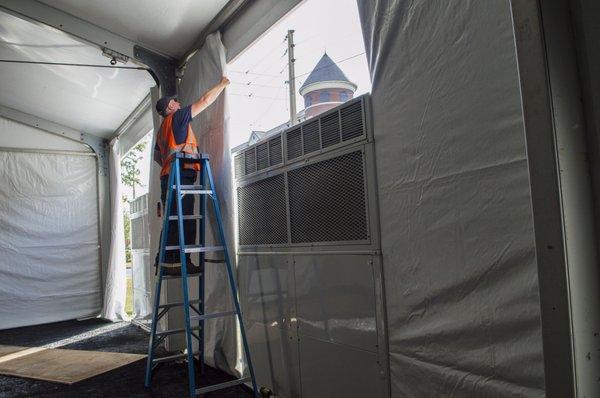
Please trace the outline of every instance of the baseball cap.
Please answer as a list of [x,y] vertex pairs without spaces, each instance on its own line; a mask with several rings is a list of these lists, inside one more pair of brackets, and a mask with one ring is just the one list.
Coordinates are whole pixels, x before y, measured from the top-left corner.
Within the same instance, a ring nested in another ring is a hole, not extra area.
[[171,96],[164,96],[159,99],[156,104],[156,109],[159,114],[162,114],[165,110],[172,99],[176,99],[178,97],[175,95]]

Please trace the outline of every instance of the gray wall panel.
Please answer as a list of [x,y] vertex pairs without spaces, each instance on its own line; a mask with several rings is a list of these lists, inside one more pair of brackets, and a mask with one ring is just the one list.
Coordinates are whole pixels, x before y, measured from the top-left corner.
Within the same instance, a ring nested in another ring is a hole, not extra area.
[[294,256],[294,268],[296,283],[296,299],[298,330],[299,334],[310,336],[326,341],[345,344],[368,351],[377,352],[376,314],[372,256],[366,255],[347,255]]
[[355,398],[380,398],[386,396],[386,382],[383,371],[376,354],[343,345],[334,344],[309,337],[301,336],[299,341],[302,382],[302,391],[303,397],[312,398],[330,398],[334,397]]

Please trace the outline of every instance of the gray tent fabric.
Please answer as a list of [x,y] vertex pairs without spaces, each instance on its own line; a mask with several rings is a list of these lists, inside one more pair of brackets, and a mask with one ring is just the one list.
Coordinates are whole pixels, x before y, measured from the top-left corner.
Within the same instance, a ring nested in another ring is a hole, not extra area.
[[[192,127],[196,135],[200,151],[210,154],[210,163],[220,203],[231,259],[235,268],[234,250],[233,195],[231,165],[227,127],[228,120],[225,94],[221,94],[213,104],[193,120]],[[190,104],[212,87],[217,84],[225,72],[225,48],[221,41],[221,35],[217,32],[208,37],[203,47],[188,61],[184,75],[178,90],[179,100],[185,105]],[[206,359],[208,363],[231,373],[241,370],[236,341],[236,321],[232,316],[210,320],[205,323],[206,348]],[[222,312],[234,309],[224,264],[207,263],[205,277],[205,313]],[[207,221],[207,245],[213,245],[216,241],[214,237],[218,235],[212,204],[207,207],[210,217]],[[222,253],[209,253],[206,257],[216,258]]]
[[510,4],[506,1],[479,1],[359,0],[358,4],[372,80],[372,105],[378,179],[392,397],[540,397],[545,395],[542,340],[530,190]]

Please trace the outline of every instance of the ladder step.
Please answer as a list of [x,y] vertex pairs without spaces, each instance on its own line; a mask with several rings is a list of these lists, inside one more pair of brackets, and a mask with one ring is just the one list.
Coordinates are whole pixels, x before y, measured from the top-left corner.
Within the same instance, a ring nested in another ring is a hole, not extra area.
[[[180,333],[185,333],[185,328],[177,328],[179,329],[174,329],[162,331],[157,331],[155,335],[157,336],[170,335]],[[197,330],[201,327],[198,325],[194,325],[196,326],[191,326],[190,330]]]
[[[185,304],[182,302],[172,302],[174,303],[170,303],[159,305],[158,309],[159,308],[170,308],[179,306],[183,306]],[[196,299],[194,300],[189,300],[189,304],[197,304],[201,302],[201,300],[200,299]]]
[[[202,219],[202,215],[185,215],[181,218],[184,220],[193,220]],[[169,216],[169,220],[178,220],[178,216],[176,215],[172,215],[174,216]]]
[[204,262],[209,263],[226,263],[226,261],[225,260],[213,259],[204,259]]
[[196,389],[195,392],[196,395],[214,391],[231,387],[252,381],[250,377],[242,378],[222,383],[209,386]]
[[190,321],[200,321],[209,319],[235,315],[237,314],[236,311],[229,311],[227,312],[214,313],[199,315],[193,315],[189,317]]
[[[180,189],[183,190],[201,190],[205,187],[202,185],[180,185]],[[176,189],[177,186],[176,185],[172,185],[172,189]]]
[[175,157],[182,160],[190,160],[188,159],[197,160],[205,159],[207,160],[209,159],[209,155],[205,153],[196,153],[192,154],[181,152],[175,153]]
[[[186,245],[184,251],[186,253],[193,253],[208,252],[223,251],[223,246],[212,246],[192,245]],[[175,245],[173,246],[167,246],[166,245],[165,250],[170,251],[176,250],[180,250],[180,246],[179,245]]]
[[[179,279],[183,277],[180,275],[163,275],[162,279],[164,280],[167,279]],[[188,272],[188,278],[200,276],[202,276],[202,273],[198,273],[190,274]]]
[[182,190],[181,193],[182,195],[189,194],[210,195],[212,195],[214,191],[210,190]]
[[[156,363],[160,363],[167,362],[187,357],[187,353],[179,353],[181,354],[176,354],[168,356],[157,358],[152,359],[153,364]],[[193,353],[193,355],[197,355],[200,353]]]

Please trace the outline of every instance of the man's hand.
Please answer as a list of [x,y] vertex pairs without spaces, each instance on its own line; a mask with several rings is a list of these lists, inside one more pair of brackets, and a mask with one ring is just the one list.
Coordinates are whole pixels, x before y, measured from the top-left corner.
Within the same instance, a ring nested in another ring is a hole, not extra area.
[[222,75],[220,82],[215,86],[206,92],[199,100],[192,104],[191,108],[191,112],[192,118],[196,116],[205,109],[212,104],[224,89],[230,82],[228,78]]

